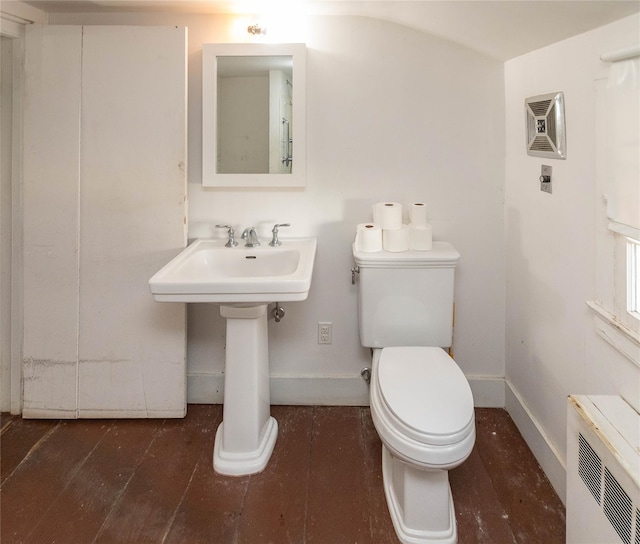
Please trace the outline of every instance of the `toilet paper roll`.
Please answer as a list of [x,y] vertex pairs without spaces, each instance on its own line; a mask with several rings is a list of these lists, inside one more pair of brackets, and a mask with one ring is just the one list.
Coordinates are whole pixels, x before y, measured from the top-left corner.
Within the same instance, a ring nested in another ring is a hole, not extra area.
[[382,237],[382,229],[378,226],[372,223],[363,223],[357,225],[356,242],[356,250],[363,252],[374,252],[381,251],[383,242]]
[[400,229],[402,225],[402,205],[395,202],[381,202],[373,205],[373,211],[374,223],[384,230],[385,229]]
[[432,227],[430,224],[422,225],[418,225],[410,224],[410,249],[420,251],[428,251],[432,249]]
[[412,203],[409,210],[410,220],[410,224],[416,226],[425,226],[427,223],[427,206],[421,202]]
[[397,229],[383,229],[383,249],[389,252],[401,252],[409,250],[409,238],[410,230],[408,225],[402,225]]

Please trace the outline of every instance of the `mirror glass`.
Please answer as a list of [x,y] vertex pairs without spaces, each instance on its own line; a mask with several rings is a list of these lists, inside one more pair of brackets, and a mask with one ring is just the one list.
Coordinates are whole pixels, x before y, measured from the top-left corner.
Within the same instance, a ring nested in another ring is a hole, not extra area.
[[203,185],[222,187],[288,187],[305,186],[305,115],[304,76],[305,44],[204,44],[203,49]]

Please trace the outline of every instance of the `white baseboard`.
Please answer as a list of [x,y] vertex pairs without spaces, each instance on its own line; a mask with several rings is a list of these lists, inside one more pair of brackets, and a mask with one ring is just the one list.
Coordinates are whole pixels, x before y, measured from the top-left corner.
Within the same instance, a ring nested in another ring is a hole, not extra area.
[[528,446],[533,453],[563,503],[566,504],[566,467],[562,457],[524,401],[522,397],[514,386],[506,379],[506,409],[518,428]]
[[[367,406],[369,402],[369,391],[366,383],[359,374],[354,375],[311,376],[281,375],[272,375],[270,379],[271,403],[275,405],[304,405]],[[224,374],[191,374],[187,375],[188,391],[188,404],[223,404],[224,382]],[[473,393],[475,406],[480,407],[505,407],[505,383],[503,377],[489,377],[476,376],[468,378]]]
[[474,404],[475,407],[494,408],[505,408],[505,381],[503,377],[483,376],[467,376],[473,394]]
[[358,375],[311,376],[271,376],[270,380],[271,388],[272,403],[279,405],[321,405],[344,406],[369,406],[369,389],[367,383],[358,373]]
[[34,408],[23,408],[21,416],[24,419],[77,419],[77,412],[75,409],[71,410],[44,409]]
[[[271,375],[270,380],[271,405],[303,405],[366,406],[369,402],[368,385],[359,375],[315,376]],[[188,403],[195,404],[222,404],[224,396],[224,374],[188,374],[187,379]]]
[[187,404],[223,404],[224,382],[224,375],[219,373],[214,374],[210,373],[199,373],[195,374],[187,374]]
[[186,414],[186,405],[184,409],[170,410],[82,410],[59,410],[37,409],[28,409],[23,411],[22,418],[27,419],[141,419],[152,418],[156,419],[175,418],[184,418]]
[[159,419],[184,418],[187,413],[186,405],[185,408],[166,410],[97,410],[84,409],[79,411],[77,417],[80,419],[110,419],[114,418],[125,419],[129,418],[136,419]]

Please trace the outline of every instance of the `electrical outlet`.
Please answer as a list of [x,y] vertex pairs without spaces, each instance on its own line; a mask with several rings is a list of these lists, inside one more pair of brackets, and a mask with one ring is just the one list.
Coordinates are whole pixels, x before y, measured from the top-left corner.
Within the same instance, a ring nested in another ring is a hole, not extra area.
[[332,344],[332,322],[318,322],[318,344]]

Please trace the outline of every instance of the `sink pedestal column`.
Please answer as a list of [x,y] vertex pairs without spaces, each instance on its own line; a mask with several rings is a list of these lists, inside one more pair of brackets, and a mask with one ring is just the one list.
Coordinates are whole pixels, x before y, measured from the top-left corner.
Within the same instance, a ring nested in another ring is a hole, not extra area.
[[227,475],[239,476],[257,473],[264,469],[268,462],[276,442],[278,428],[276,420],[270,416],[270,400],[267,319],[267,303],[248,307],[220,305],[221,316],[226,317],[226,344],[223,417],[223,421],[218,428],[215,436],[213,465],[216,472]]

